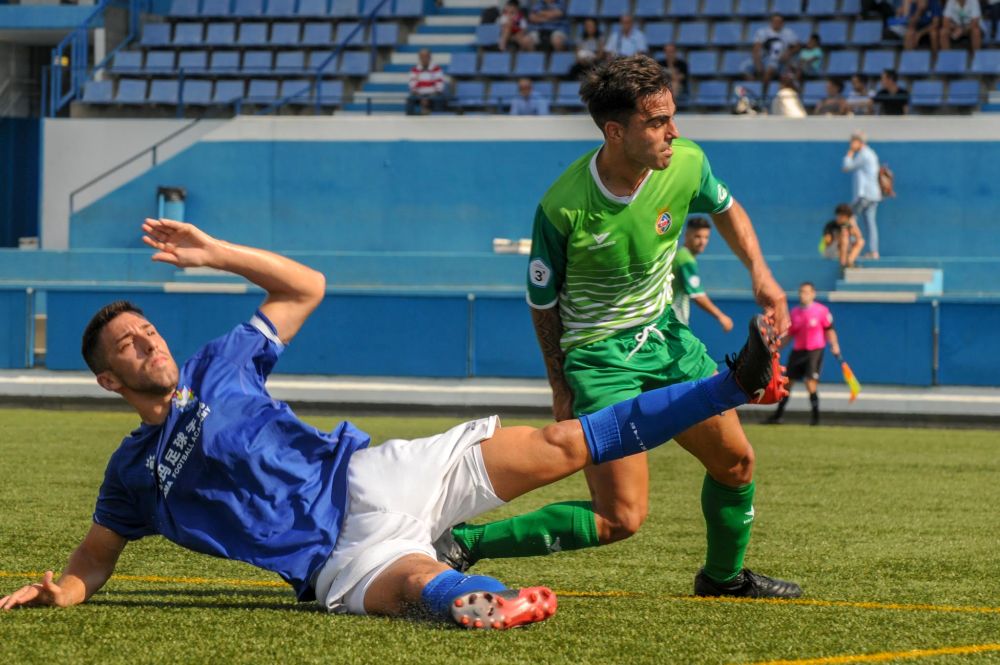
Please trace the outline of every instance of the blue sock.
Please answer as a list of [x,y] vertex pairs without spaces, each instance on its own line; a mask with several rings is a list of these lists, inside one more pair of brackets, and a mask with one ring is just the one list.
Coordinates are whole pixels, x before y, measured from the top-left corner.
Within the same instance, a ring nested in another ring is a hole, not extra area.
[[730,371],[726,370],[720,374],[700,380],[673,385],[647,392],[580,418],[593,462],[597,464],[645,451],[660,445],[697,423],[731,408],[747,403],[748,397],[738,385]]
[[454,599],[464,594],[476,591],[500,592],[508,588],[496,578],[480,575],[466,576],[454,570],[448,570],[441,573],[430,581],[424,588],[421,594],[423,601],[431,612],[437,615],[445,615]]

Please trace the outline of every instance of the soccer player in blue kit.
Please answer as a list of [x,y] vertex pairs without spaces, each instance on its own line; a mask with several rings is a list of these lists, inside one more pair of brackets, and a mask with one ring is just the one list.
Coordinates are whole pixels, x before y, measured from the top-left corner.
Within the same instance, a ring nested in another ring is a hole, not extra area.
[[758,315],[751,323],[749,340],[728,369],[713,377],[654,390],[584,417],[536,428],[500,426],[495,416],[458,425],[444,434],[411,441],[393,440],[372,448],[367,435],[346,421],[327,434],[299,420],[286,404],[270,398],[264,384],[280,355],[325,295],[325,279],[320,273],[280,255],[215,239],[189,223],[146,219],[143,240],[155,250],[152,259],[181,267],[207,266],[243,276],[266,291],[266,298],[250,319],[202,348],[179,369],[154,325],[133,305],[122,300],[100,309],[84,331],[82,352],[102,388],[120,394],[138,413],[142,421],[110,457],[89,530],[56,581],[51,570],[42,579],[0,599],[0,610],[29,605],[69,606],[86,601],[107,582],[126,543],[155,533],[193,551],[246,562],[281,575],[303,601],[315,599],[329,611],[396,616],[415,606],[467,628],[508,628],[544,620],[556,612],[557,597],[545,586],[511,590],[493,577],[462,574],[437,561],[432,543],[451,526],[593,464],[651,449],[701,420],[763,395],[770,404],[784,396],[784,379],[771,370],[777,340],[768,320]]

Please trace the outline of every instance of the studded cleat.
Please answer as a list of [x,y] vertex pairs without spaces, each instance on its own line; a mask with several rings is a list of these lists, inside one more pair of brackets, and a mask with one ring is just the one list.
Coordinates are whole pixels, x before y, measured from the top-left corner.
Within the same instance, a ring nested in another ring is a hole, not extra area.
[[724,584],[713,581],[702,570],[695,576],[694,595],[711,597],[724,596],[755,598],[799,598],[802,594],[802,589],[797,583],[766,576],[744,568],[734,580]]
[[757,314],[750,320],[748,341],[734,358],[726,357],[726,362],[738,384],[747,395],[751,404],[775,404],[789,394],[787,388],[788,380],[784,375],[785,368],[780,365],[778,349],[778,335],[764,315]]
[[475,562],[471,557],[470,553],[459,543],[452,533],[451,529],[447,529],[433,544],[438,561],[443,562],[459,572],[466,572]]
[[523,589],[512,589],[501,592],[471,592],[452,600],[451,611],[452,618],[459,626],[470,629],[488,629],[501,630],[543,621],[554,615],[557,609],[557,599],[555,593],[545,587],[531,587]]

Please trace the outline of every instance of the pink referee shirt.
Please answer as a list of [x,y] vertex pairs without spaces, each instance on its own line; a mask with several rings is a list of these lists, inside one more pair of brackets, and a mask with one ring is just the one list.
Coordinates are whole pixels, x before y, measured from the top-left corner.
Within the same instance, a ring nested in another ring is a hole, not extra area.
[[793,350],[812,350],[821,349],[826,346],[825,331],[833,325],[833,318],[827,307],[820,303],[814,301],[809,307],[796,306],[790,311],[791,324],[788,334],[794,338]]

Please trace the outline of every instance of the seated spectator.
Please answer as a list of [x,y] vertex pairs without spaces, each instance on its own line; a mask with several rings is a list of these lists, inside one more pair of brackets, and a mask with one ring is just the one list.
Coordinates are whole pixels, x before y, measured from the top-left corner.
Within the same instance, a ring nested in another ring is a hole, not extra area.
[[799,50],[800,46],[797,36],[793,31],[785,26],[783,17],[778,14],[773,14],[768,25],[758,29],[753,40],[753,59],[754,75],[760,78],[766,88],[771,79],[783,73]]
[[688,66],[685,60],[678,55],[676,45],[672,43],[664,44],[663,50],[664,56],[664,68],[670,73],[672,91],[675,98],[685,98],[687,94]]
[[612,56],[622,56],[626,57],[642,53],[648,53],[648,45],[644,33],[634,25],[634,18],[630,15],[621,15],[618,29],[612,33],[605,46],[605,50]]
[[796,86],[797,78],[793,72],[785,71],[781,76],[779,89],[772,101],[770,111],[771,115],[796,118],[806,118],[806,112],[801,100]]
[[898,13],[898,18],[905,22],[903,37],[905,49],[915,49],[926,38],[933,53],[938,52],[942,12],[941,6],[938,0],[903,0]]
[[[498,41],[498,47],[500,51],[505,51],[511,42],[520,47],[525,48],[524,43],[528,41],[527,22],[517,0],[508,0],[505,4],[501,13],[497,20],[500,26],[500,33]],[[530,50],[531,46],[528,42],[526,49]]]
[[998,23],[1000,23],[1000,0],[986,0],[982,8],[983,12],[984,18],[989,21],[989,27],[984,29],[987,38],[995,42],[1000,38],[1000,34],[998,34]]
[[948,0],[943,10],[943,22],[940,32],[940,49],[950,49],[952,41],[968,38],[971,51],[976,51],[980,49],[982,43],[981,12],[978,0]]
[[872,98],[875,93],[868,88],[865,78],[855,73],[850,79],[851,89],[846,99],[849,111],[856,115],[863,115],[872,114],[874,107]]
[[440,66],[436,64],[431,64],[431,52],[425,48],[418,52],[418,64],[411,68],[409,76],[409,96],[406,103],[406,115],[429,114],[433,110],[438,111],[442,110],[444,105],[443,95],[445,84],[444,74]]
[[533,90],[533,86],[531,80],[527,78],[521,78],[518,82],[518,95],[513,98],[511,102],[510,115],[549,115],[550,111],[549,106],[549,101],[538,95]]
[[810,37],[805,48],[800,51],[798,55],[799,68],[801,73],[806,76],[814,76],[820,73],[823,59],[823,51],[821,47],[821,41],[818,33],[813,33]]
[[528,17],[528,36],[531,40],[524,43],[531,45],[523,47],[527,50],[537,49],[562,51],[566,50],[568,43],[569,24],[565,12],[565,5],[563,0],[539,0],[532,7]]
[[855,263],[863,248],[865,243],[850,204],[842,203],[835,208],[835,218],[825,225],[819,247],[820,253],[826,258],[839,261],[842,268],[854,267]]
[[893,69],[887,69],[882,72],[880,83],[881,87],[874,96],[873,101],[877,106],[879,115],[903,115],[908,113],[909,91],[899,85],[897,72]]
[[607,56],[604,47],[604,40],[597,21],[592,18],[588,18],[583,21],[581,34],[576,45],[576,60],[569,73],[570,77],[574,79],[580,79],[587,72],[603,60]]
[[830,77],[826,82],[826,97],[818,102],[814,108],[813,115],[847,115],[849,111],[848,103],[843,94],[844,85],[842,81]]

